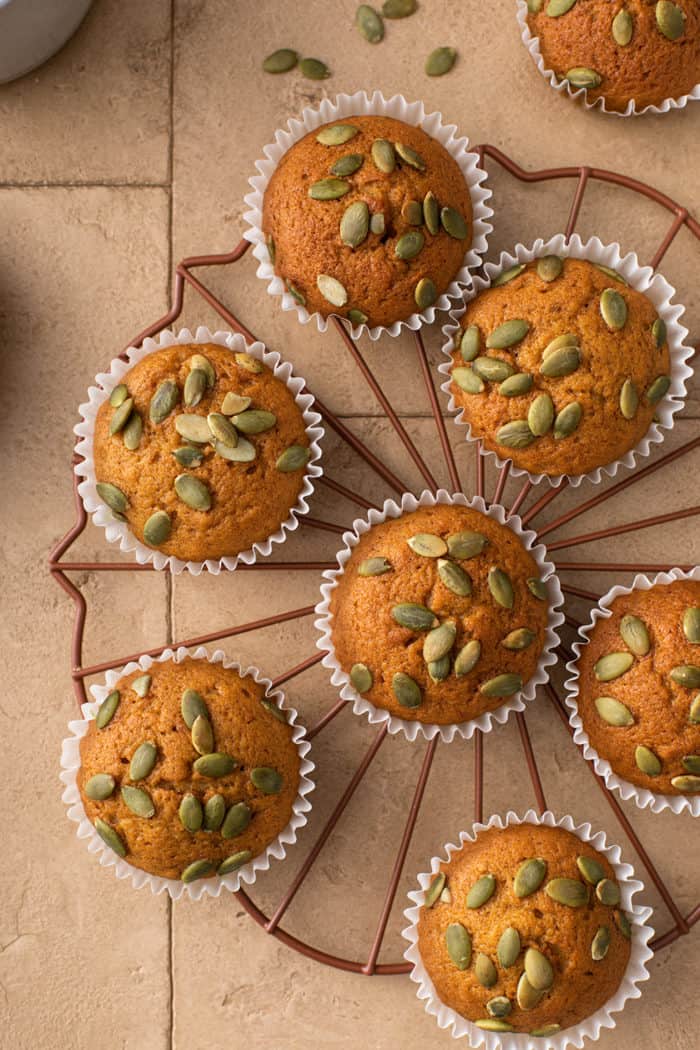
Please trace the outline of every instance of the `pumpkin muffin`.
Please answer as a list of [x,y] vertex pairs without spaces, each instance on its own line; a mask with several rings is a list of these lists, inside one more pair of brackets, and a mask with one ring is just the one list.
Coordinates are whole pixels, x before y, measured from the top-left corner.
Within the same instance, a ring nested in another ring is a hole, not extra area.
[[385,116],[352,116],[312,131],[288,150],[270,179],[263,201],[263,228],[272,264],[296,302],[325,317],[332,313],[350,318],[351,323],[389,326],[433,305],[458,274],[473,237],[471,194],[459,165],[442,145],[419,128]]
[[583,260],[546,256],[531,263],[516,265],[496,278],[492,285],[467,303],[452,355],[450,391],[476,439],[481,438],[488,449],[533,474],[580,476],[619,459],[638,444],[652,423],[657,404],[670,388],[670,361],[665,325],[648,298],[631,287],[614,271]]
[[547,586],[539,579],[537,563],[512,530],[479,511],[454,504],[422,508],[376,525],[362,536],[344,567],[330,600],[332,642],[337,660],[354,688],[375,706],[403,719],[441,725],[465,722],[500,706],[506,698],[520,692],[535,672],[544,645],[548,616]]
[[288,825],[300,780],[300,758],[285,716],[254,679],[203,659],[188,658],[181,662],[154,663],[147,674],[139,669],[121,678],[101,705],[80,744],[81,766],[76,780],[87,816],[107,845],[130,864],[156,876],[189,882],[216,874],[229,874],[262,852]]
[[619,596],[610,604],[611,616],[597,620],[578,660],[579,680],[578,711],[592,747],[619,777],[640,787],[666,795],[700,793],[700,581],[680,580]]
[[700,81],[700,7],[696,0],[660,0],[656,3],[651,0],[528,0],[528,23],[532,35],[537,37],[545,67],[574,88],[586,88],[589,100],[604,98],[607,109],[622,112],[632,100],[638,110],[689,94]]
[[310,453],[303,415],[290,390],[266,365],[247,353],[235,353],[217,344],[178,344],[152,352],[131,368],[98,411],[93,441],[97,493],[118,520],[125,521],[139,541],[167,555],[196,562],[238,554],[275,533],[297,503]]
[[440,867],[427,892],[418,923],[418,949],[441,1002],[481,1028],[494,1031],[548,1035],[576,1024],[597,1011],[614,995],[623,978],[630,955],[630,922],[620,907],[620,889],[607,858],[563,828],[524,824],[484,830]]

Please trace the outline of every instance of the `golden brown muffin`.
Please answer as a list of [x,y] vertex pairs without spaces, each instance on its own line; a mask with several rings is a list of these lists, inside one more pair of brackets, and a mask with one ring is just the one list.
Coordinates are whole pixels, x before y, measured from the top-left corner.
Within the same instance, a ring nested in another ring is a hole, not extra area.
[[616,597],[611,604],[611,617],[598,619],[578,660],[580,678],[577,704],[585,732],[598,755],[609,762],[614,772],[627,781],[661,794],[690,794],[700,792],[700,581],[682,580]]
[[505,272],[495,283],[467,304],[454,349],[451,391],[476,437],[482,438],[487,448],[531,473],[581,475],[620,458],[642,439],[654,418],[655,406],[668,390],[670,362],[665,326],[647,297],[629,286],[614,272],[585,261],[549,256]]
[[362,536],[346,564],[331,597],[332,639],[337,659],[356,690],[376,706],[406,720],[435,724],[461,723],[496,708],[521,689],[534,674],[545,641],[548,607],[546,586],[539,580],[537,563],[513,531],[478,511],[456,505],[425,507],[375,526]]
[[273,266],[297,302],[324,316],[334,313],[349,317],[355,324],[390,325],[432,305],[456,276],[472,241],[472,208],[469,190],[459,165],[440,143],[417,127],[383,116],[350,116],[309,133],[284,154],[264,194],[263,225]]
[[95,424],[94,455],[98,494],[121,521],[125,520],[139,541],[180,559],[198,561],[236,555],[275,533],[296,504],[303,482],[309,451],[303,415],[290,390],[266,365],[246,353],[236,353],[216,344],[173,345],[151,353],[134,366],[99,410]]
[[530,0],[528,21],[532,34],[537,37],[546,68],[551,70],[561,79],[568,79],[574,88],[586,87],[589,100],[604,97],[607,109],[624,111],[632,99],[637,110],[688,94],[700,81],[700,7],[696,0],[662,0],[658,3],[648,0]]
[[[86,815],[110,847],[134,866],[161,877],[186,880],[231,872],[262,852],[281,833],[290,820],[300,778],[300,757],[285,716],[253,678],[202,659],[154,663],[147,674],[139,670],[121,678],[103,703],[80,743],[81,764],[77,780]],[[118,701],[114,714],[109,718],[116,694]]]
[[619,888],[608,860],[573,834],[561,828],[526,824],[486,830],[442,864],[427,893],[418,924],[419,952],[441,1002],[485,1029],[547,1034],[575,1025],[604,1005],[618,989],[630,956],[628,917],[618,909]]

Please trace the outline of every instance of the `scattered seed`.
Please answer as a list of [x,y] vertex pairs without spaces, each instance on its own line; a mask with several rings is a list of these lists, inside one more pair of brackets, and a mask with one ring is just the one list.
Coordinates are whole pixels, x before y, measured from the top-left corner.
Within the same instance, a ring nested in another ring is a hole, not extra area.
[[385,228],[385,220],[383,211],[372,214],[370,221],[370,232],[379,236],[383,235]]
[[541,601],[547,601],[547,591],[546,584],[542,580],[533,577],[527,579],[527,586],[532,595],[537,599]]
[[545,955],[535,948],[531,947],[526,950],[524,961],[524,968],[529,982],[536,991],[544,991],[552,986],[554,979],[554,972],[551,964]]
[[610,288],[606,288],[602,293],[600,297],[600,311],[604,321],[609,328],[613,330],[621,330],[624,326],[626,322],[628,312],[627,305],[622,295],[617,290]]
[[287,72],[294,68],[297,64],[298,60],[298,56],[296,51],[287,48],[283,48],[275,51],[266,57],[263,62],[262,67],[265,72],[272,74],[279,74]]
[[200,714],[194,720],[191,730],[191,738],[193,746],[199,755],[206,755],[214,752],[214,738],[213,729],[210,720],[206,715]]
[[508,1016],[512,1010],[512,1005],[509,999],[504,996],[497,996],[487,1001],[486,1006],[487,1011],[492,1018],[502,1018]]
[[619,628],[622,639],[634,655],[641,657],[647,655],[650,650],[651,645],[648,631],[644,622],[639,618],[629,613],[622,617]]
[[514,1031],[513,1026],[504,1020],[497,1018],[486,1018],[477,1020],[473,1023],[482,1030],[498,1032],[510,1032]]
[[303,58],[299,64],[299,70],[305,78],[315,80],[321,80],[331,77],[331,72],[325,64],[320,60],[313,58]]
[[690,724],[700,724],[700,693],[691,701],[688,720]]
[[548,1037],[557,1033],[561,1030],[561,1026],[556,1023],[551,1023],[531,1030],[529,1034],[534,1037]]
[[285,282],[288,291],[297,304],[305,307],[306,299],[304,295],[288,278]]
[[183,389],[183,401],[185,406],[189,408],[195,407],[201,400],[208,386],[206,373],[201,369],[193,369],[187,376]]
[[445,680],[449,676],[451,663],[449,652],[438,660],[432,661],[427,664],[428,673],[431,679],[435,684]]
[[277,703],[264,696],[260,702],[264,709],[274,716],[275,719],[284,724],[288,724],[288,720],[286,712],[279,707]]
[[362,311],[356,308],[348,309],[348,318],[354,326],[365,324],[368,322],[368,316]]
[[[249,409],[241,413],[234,415],[229,426],[248,435],[253,435],[265,432],[275,426],[277,422],[277,418],[275,414],[268,411],[256,409]],[[217,433],[216,438],[221,442],[221,438]]]
[[118,408],[128,397],[128,390],[126,384],[121,383],[114,387],[109,396],[109,404],[114,408]]
[[237,365],[247,371],[253,374],[262,374],[265,370],[264,364],[248,352],[237,352],[234,356]]
[[457,52],[454,48],[443,46],[432,51],[426,60],[425,65],[425,71],[428,76],[434,77],[444,75],[450,71],[454,65],[457,56]]
[[671,384],[671,380],[669,376],[658,376],[651,384],[645,393],[646,399],[649,404],[655,404],[664,397],[670,388]]
[[576,0],[549,0],[546,10],[546,14],[550,17],[558,17],[568,12],[573,7]]
[[630,940],[632,935],[632,930],[630,922],[625,912],[618,910],[614,912],[614,917],[620,931],[626,939]]
[[218,441],[214,441],[214,449],[217,454],[228,461],[241,463],[245,463],[254,461],[256,457],[256,448],[246,439],[239,436],[237,445],[234,447],[228,446]]
[[686,775],[682,775],[671,778],[671,783],[674,788],[684,793],[693,793],[700,792],[700,776]]
[[175,430],[184,440],[198,444],[209,444],[212,435],[206,417],[190,413],[177,415],[174,421]]
[[378,43],[384,38],[384,28],[382,19],[378,12],[368,4],[362,4],[358,6],[356,14],[356,24],[359,31],[366,40],[371,43]]
[[540,365],[540,373],[548,378],[558,378],[567,376],[577,371],[581,363],[581,354],[577,345],[565,345],[549,352],[543,359]]
[[424,221],[427,228],[431,235],[437,235],[440,228],[440,209],[437,199],[432,191],[428,191],[424,198],[422,208]]
[[652,336],[657,349],[661,349],[666,342],[667,334],[666,325],[662,318],[657,318],[652,325]]
[[508,650],[517,651],[523,650],[529,647],[535,639],[536,633],[530,629],[525,627],[521,627],[512,631],[501,641],[501,645]]
[[527,447],[535,440],[535,436],[530,429],[527,420],[513,420],[499,428],[496,434],[496,438],[497,442],[505,447],[520,449]]
[[579,343],[579,339],[576,333],[565,333],[554,338],[545,348],[542,353],[543,360],[556,350],[566,346],[572,346],[580,350]]
[[538,990],[533,987],[524,971],[519,980],[516,991],[516,996],[518,1005],[522,1010],[527,1011],[535,1008],[539,1003],[545,994],[545,990]]
[[688,607],[685,611],[683,618],[683,630],[687,641],[692,644],[700,644],[700,607]]
[[115,435],[124,428],[132,413],[134,403],[133,398],[129,397],[120,403],[119,407],[115,409],[110,421],[109,430],[110,435]]
[[204,831],[215,831],[219,829],[223,822],[226,810],[226,805],[224,797],[220,794],[215,794],[208,799],[204,806],[203,827]]
[[456,625],[452,622],[446,622],[432,630],[426,635],[423,647],[423,657],[426,663],[430,663],[443,659],[452,649],[456,636]]
[[283,783],[283,777],[277,770],[270,767],[255,767],[250,772],[250,779],[254,786],[264,794],[268,795],[281,793]]
[[472,363],[472,368],[480,378],[490,382],[502,382],[515,374],[515,369],[510,363],[499,358],[490,356],[479,356]]
[[385,18],[394,19],[400,19],[411,15],[417,10],[417,4],[416,0],[385,0],[382,7],[382,13]]

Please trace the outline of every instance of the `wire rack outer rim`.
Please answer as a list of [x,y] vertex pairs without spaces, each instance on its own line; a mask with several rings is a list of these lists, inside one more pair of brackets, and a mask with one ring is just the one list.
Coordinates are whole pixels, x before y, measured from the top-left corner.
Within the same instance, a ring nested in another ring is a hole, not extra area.
[[[279,920],[294,893],[289,892],[270,920],[242,890],[237,897],[250,916],[282,943],[315,960],[352,973],[387,975],[410,972],[410,963],[378,963],[378,956],[436,745],[435,739],[428,744],[416,791],[375,938],[366,963],[338,957],[303,942],[279,926]],[[674,217],[650,264],[654,270],[683,226],[700,240],[700,223],[682,206],[654,188],[622,174],[589,166],[551,168],[528,172],[492,145],[475,146],[481,164],[487,155],[518,180],[526,184],[557,179],[577,179],[566,231],[573,234],[588,182],[594,179],[638,192],[672,213]],[[72,599],[76,608],[71,646],[73,688],[79,704],[85,701],[84,677],[97,671],[82,666],[82,645],[87,606],[81,591],[65,576],[66,571],[110,569],[149,569],[153,566],[60,561],[88,522],[74,476],[75,523],[49,553],[49,569],[56,581]],[[182,313],[185,285],[190,285],[235,330],[254,343],[256,338],[191,271],[197,267],[230,265],[241,259],[251,244],[244,239],[230,253],[184,258],[175,269],[173,304],[167,314],[147,327],[129,343],[134,346],[172,324]],[[635,847],[676,922],[673,927],[654,941],[652,948],[661,949],[688,931],[700,918],[700,903],[683,917],[619,804],[598,780],[608,802]],[[415,338],[423,374],[454,490],[462,491],[420,333]],[[345,428],[341,421],[316,398],[316,409],[398,494],[407,487]],[[658,468],[658,464],[652,464],[545,526],[542,535]],[[329,834],[385,737],[385,729],[379,732],[325,829]],[[525,721],[518,725],[540,813],[547,808]],[[474,735],[475,819],[480,823],[483,818],[483,779],[482,734]],[[607,563],[562,563],[558,571],[571,568],[612,571],[657,571],[666,567]],[[562,486],[550,490],[522,515],[527,524],[562,490]],[[566,710],[552,687],[545,690],[563,724],[571,732]],[[310,730],[309,737],[324,728],[346,703],[341,700]],[[484,494],[484,463],[477,443],[477,495]],[[361,359],[341,322],[335,318],[337,330],[362,367]],[[668,462],[700,445],[700,438],[665,456],[661,463]],[[509,511],[518,511],[533,486],[527,481]],[[390,409],[375,381],[366,371],[364,377],[382,404]],[[190,645],[207,644],[227,635],[220,633],[188,641]],[[568,587],[569,592],[597,602],[598,596],[580,588]],[[504,467],[497,485],[494,501],[500,498],[508,474]],[[316,656],[272,684],[281,683],[316,660]],[[273,619],[277,622],[306,611],[298,610]],[[353,494],[352,498],[369,508],[373,505]],[[326,482],[340,492],[343,487],[325,477]],[[251,630],[272,620],[248,625]],[[634,528],[647,526],[648,522],[634,523]],[[605,530],[605,535],[613,535],[618,530]],[[397,420],[389,416],[397,432]],[[342,528],[327,526],[342,533]],[[571,655],[562,647],[563,656]]]

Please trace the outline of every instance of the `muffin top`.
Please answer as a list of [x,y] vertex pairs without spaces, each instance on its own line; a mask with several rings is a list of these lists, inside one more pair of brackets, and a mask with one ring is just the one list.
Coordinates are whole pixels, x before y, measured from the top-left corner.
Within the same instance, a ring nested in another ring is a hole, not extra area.
[[131,368],[98,411],[93,441],[98,495],[141,542],[180,559],[196,561],[235,555],[270,536],[286,520],[302,489],[309,450],[303,415],[290,390],[266,365],[247,353],[236,353],[216,344],[173,345],[151,353]]
[[348,317],[354,324],[389,325],[431,307],[455,277],[473,240],[471,197],[461,169],[445,148],[420,128],[383,116],[352,116],[317,129],[293,145],[282,158],[269,183],[263,203],[263,227],[272,264],[297,302],[324,316],[334,313]]
[[100,707],[80,743],[81,762],[77,782],[87,817],[107,844],[132,865],[154,875],[188,882],[218,873],[226,875],[263,851],[288,825],[299,784],[300,758],[285,716],[254,679],[203,659],[187,658],[181,662],[154,663],[148,673],[137,670],[119,680]]
[[632,288],[616,272],[585,261],[548,256],[529,264],[519,264],[496,278],[492,285],[467,303],[453,353],[451,392],[471,426],[473,436],[483,439],[487,448],[533,474],[580,476],[621,457],[642,439],[654,418],[655,406],[668,390],[670,362],[665,325],[646,296]]
[[700,792],[700,581],[682,580],[644,590],[638,589],[614,599],[610,607],[612,615],[597,620],[578,661],[580,678],[577,704],[585,732],[598,755],[609,762],[614,772],[625,780],[660,794],[690,794]]
[[661,0],[657,3],[651,0],[528,0],[529,11],[528,20],[532,34],[538,37],[545,66],[562,79],[568,79],[574,88],[586,87],[590,100],[603,97],[608,109],[623,111],[632,99],[638,109],[688,94],[700,81],[700,8],[696,0]]
[[604,1005],[621,983],[630,954],[630,923],[620,908],[620,892],[609,860],[573,834],[561,828],[525,824],[487,829],[453,855],[431,882],[418,924],[418,948],[440,1001],[480,1027],[495,1031],[513,1031],[544,1035],[575,1025]]
[[539,580],[537,563],[514,532],[483,513],[456,504],[422,508],[370,528],[353,550],[331,596],[332,640],[338,660],[354,688],[376,706],[404,719],[434,724],[460,723],[500,706],[505,699],[520,691],[535,672],[545,639],[548,610],[546,585]]

